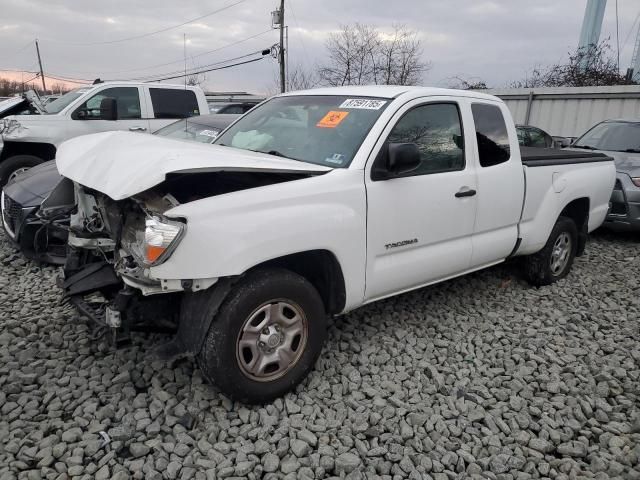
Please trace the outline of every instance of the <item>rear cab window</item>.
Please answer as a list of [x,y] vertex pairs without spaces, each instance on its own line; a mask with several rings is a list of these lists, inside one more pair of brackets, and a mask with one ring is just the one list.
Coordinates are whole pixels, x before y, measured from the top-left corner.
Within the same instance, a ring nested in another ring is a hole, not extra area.
[[155,119],[176,119],[193,117],[200,114],[196,93],[191,90],[171,89],[161,88],[149,88],[154,115]]
[[481,103],[472,103],[471,108],[475,126],[479,157],[481,167],[489,167],[507,162],[510,158],[510,144],[505,121],[501,109],[496,105]]

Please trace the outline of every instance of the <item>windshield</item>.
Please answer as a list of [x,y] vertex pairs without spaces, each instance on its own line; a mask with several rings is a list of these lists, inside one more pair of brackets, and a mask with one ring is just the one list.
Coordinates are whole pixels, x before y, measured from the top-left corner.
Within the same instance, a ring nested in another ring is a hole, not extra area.
[[604,122],[595,126],[576,141],[572,146],[576,147],[597,149],[598,150],[621,151],[635,151],[640,152],[640,123],[626,122]]
[[216,140],[216,144],[265,153],[310,163],[337,168],[344,168],[348,167],[371,128],[389,102],[387,99],[339,96],[301,96],[276,97],[250,110]]
[[81,88],[75,89],[68,92],[62,96],[46,104],[45,109],[48,114],[57,114],[74,101],[86,92],[91,89],[88,87]]
[[203,143],[212,143],[218,135],[222,129],[218,127],[214,127],[200,124],[188,119],[181,119],[162,128],[155,132],[153,134],[160,136],[176,139],[195,141]]

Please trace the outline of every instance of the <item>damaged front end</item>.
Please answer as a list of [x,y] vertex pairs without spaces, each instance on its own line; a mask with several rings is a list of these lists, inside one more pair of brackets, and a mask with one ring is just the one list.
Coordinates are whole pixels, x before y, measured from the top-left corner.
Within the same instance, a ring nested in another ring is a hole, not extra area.
[[175,205],[171,199],[164,199],[150,193],[129,199],[114,201],[104,194],[75,184],[76,211],[70,216],[67,259],[64,270],[64,280],[60,283],[66,295],[79,310],[103,328],[112,330],[115,339],[117,331],[122,331],[120,341],[126,341],[129,331],[153,331],[170,332],[176,329],[180,302],[171,295],[163,295],[159,298],[149,299],[149,295],[182,291],[180,282],[176,285],[150,277],[150,267],[164,262],[179,242],[186,227],[186,222],[164,218],[163,212]]
[[[125,339],[129,331],[140,330],[165,331],[177,330],[181,313],[186,316],[191,307],[183,301],[218,283],[224,292],[229,279],[207,278],[158,278],[153,276],[153,268],[167,261],[187,233],[188,227],[186,219],[166,216],[168,211],[179,205],[218,195],[309,177],[309,173],[275,172],[230,172],[171,173],[163,183],[130,197],[117,201],[98,191],[74,182],[76,211],[70,216],[67,258],[61,283],[66,295],[83,313],[104,328],[122,332]],[[188,330],[178,332],[179,347],[172,345],[170,357],[178,350],[196,352],[208,326],[195,326],[191,323]]]

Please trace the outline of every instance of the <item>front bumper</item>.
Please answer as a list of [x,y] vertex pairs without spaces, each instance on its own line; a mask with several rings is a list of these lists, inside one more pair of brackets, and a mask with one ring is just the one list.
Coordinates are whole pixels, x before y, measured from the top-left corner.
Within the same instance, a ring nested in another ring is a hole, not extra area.
[[640,187],[635,186],[627,174],[618,173],[610,201],[610,207],[603,226],[613,230],[622,231],[633,231],[640,230]]
[[36,211],[38,207],[24,207],[4,193],[4,189],[0,195],[0,214],[2,218],[2,225],[8,237],[15,242],[19,243],[23,228]]
[[6,194],[3,190],[0,196],[0,216],[2,220],[2,225],[7,237],[15,247],[19,249],[28,259],[59,265],[65,263],[67,232],[63,229],[52,226],[45,227],[36,214],[39,209],[38,205],[25,207]]

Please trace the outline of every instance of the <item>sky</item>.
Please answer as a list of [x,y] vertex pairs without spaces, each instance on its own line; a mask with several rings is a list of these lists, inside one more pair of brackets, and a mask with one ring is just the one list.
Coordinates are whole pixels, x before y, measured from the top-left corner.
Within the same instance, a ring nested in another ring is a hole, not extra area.
[[[238,62],[256,57],[247,55],[270,47],[278,41],[279,31],[271,29],[271,14],[280,0],[100,0],[0,0],[0,70],[37,70],[34,40],[38,37],[45,74],[79,79],[129,79],[178,71],[184,68],[185,37],[188,68],[213,64],[224,65],[226,60],[241,57]],[[312,70],[326,61],[325,39],[343,25],[358,22],[374,26],[384,32],[390,30],[393,24],[403,24],[417,32],[422,43],[424,60],[430,62],[431,68],[423,77],[422,85],[447,87],[455,76],[484,80],[490,87],[505,87],[512,81],[522,79],[532,68],[562,61],[577,46],[586,0],[339,0],[285,0],[285,22],[289,28],[289,66]],[[257,62],[208,73],[203,85],[208,91],[243,91],[262,93],[275,91],[278,67],[276,59],[266,56]],[[621,70],[625,71],[630,62],[637,32],[640,7],[638,0],[618,0],[620,55]],[[608,0],[600,39],[609,37],[615,53],[616,37],[616,0]],[[172,27],[204,15],[205,17],[176,28]],[[14,78],[23,78],[21,73],[13,73]],[[24,73],[25,80],[34,76]],[[0,76],[12,75],[0,71]]]

